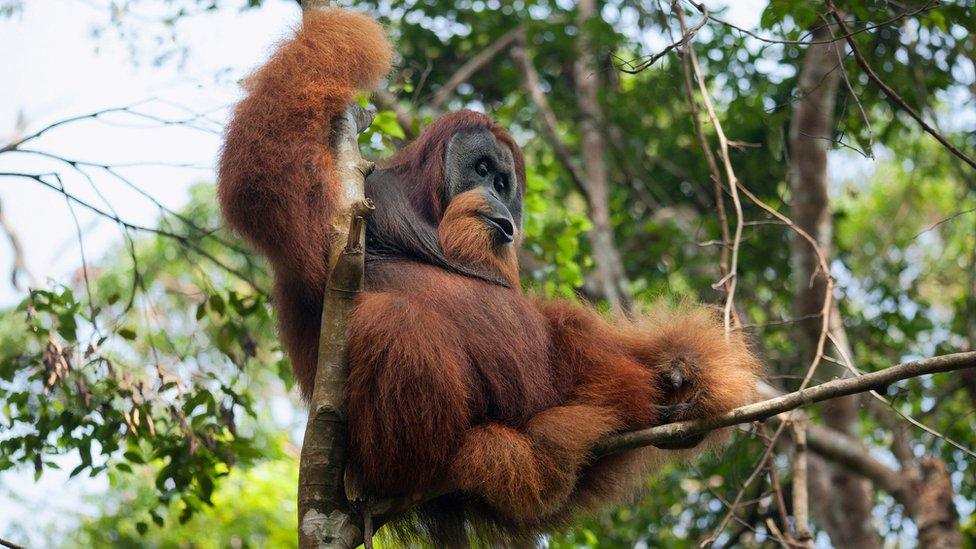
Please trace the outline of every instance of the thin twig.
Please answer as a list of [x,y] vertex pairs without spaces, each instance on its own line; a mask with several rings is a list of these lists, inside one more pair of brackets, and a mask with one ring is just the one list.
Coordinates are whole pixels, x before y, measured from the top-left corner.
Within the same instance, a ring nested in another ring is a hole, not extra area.
[[[783,527],[783,530],[780,536],[788,545],[792,545],[796,543],[789,534],[789,524],[788,514],[789,510],[785,502],[785,498],[774,458],[768,461],[768,471],[770,479],[770,483],[775,499],[776,506],[780,521]],[[764,435],[767,431],[766,426],[762,424],[762,428]]]
[[[841,48],[835,44],[833,48],[837,57],[839,70],[850,97],[855,103],[867,132],[868,141],[866,155],[869,158],[873,158],[873,132],[869,118],[858,95],[854,89],[844,65],[844,61],[847,56],[842,54]],[[834,32],[833,25],[829,24],[825,16],[821,16],[827,30],[834,41],[839,39]],[[849,146],[845,145],[849,148],[854,148]],[[856,149],[857,152],[862,152]]]
[[828,13],[837,23],[845,34],[845,38],[858,63],[869,79],[879,87],[893,106],[903,111],[916,121],[923,130],[931,135],[938,141],[951,153],[976,170],[976,160],[967,155],[953,144],[937,130],[925,121],[923,117],[898,94],[880,78],[867,61],[861,52],[854,37],[850,35],[850,30],[831,0],[825,0],[829,9]]
[[[646,69],[651,66],[661,58],[677,48],[683,48],[686,44],[690,43],[698,32],[709,21],[709,14],[707,8],[702,4],[691,2],[692,5],[701,13],[702,17],[698,23],[690,28],[686,28],[684,24],[680,6],[678,6],[677,0],[672,3],[672,8],[678,12],[679,18],[682,22],[682,36],[678,40],[673,42],[657,53],[630,61],[622,61],[617,66],[618,69],[629,74],[636,74]],[[619,57],[613,56],[619,60]]]
[[937,228],[942,225],[951,221],[961,216],[971,213],[976,212],[976,208],[972,208],[967,210],[957,212],[952,215],[941,220],[924,230],[913,236],[911,240],[915,240],[920,236]]
[[[958,449],[971,457],[976,458],[976,452],[970,449],[940,432],[922,423],[910,415],[903,412],[890,400],[881,394],[876,390],[872,390],[868,392],[872,397],[884,404],[896,414],[906,420],[907,422]],[[843,366],[856,377],[866,375],[854,365],[852,359],[848,354],[838,343],[832,334],[828,336],[841,356],[842,360],[836,362]]]
[[63,195],[74,225],[76,230],[76,236],[79,247],[79,253],[84,284],[89,307],[90,317],[91,324],[97,335],[99,329],[97,319],[97,307],[92,293],[89,272],[89,267],[86,255],[85,249],[83,232],[76,212],[73,204],[69,197],[62,180],[58,175],[54,176]]
[[469,79],[478,71],[490,62],[507,48],[518,41],[524,32],[520,26],[508,31],[487,47],[481,49],[479,53],[472,57],[455,72],[438,90],[428,104],[432,111],[439,112],[442,106],[447,102],[458,87]]
[[812,378],[819,364],[825,355],[824,350],[826,342],[828,338],[830,314],[833,301],[832,293],[833,287],[833,278],[830,273],[825,254],[816,239],[789,218],[764,202],[747,188],[740,184],[739,189],[749,200],[784,223],[810,245],[816,256],[818,268],[811,274],[811,278],[821,271],[825,280],[824,301],[819,315],[822,319],[821,328],[814,357],[800,385],[801,389],[807,386]]
[[588,200],[589,194],[585,184],[585,176],[574,160],[572,153],[560,136],[558,125],[558,120],[547,99],[546,94],[542,89],[538,74],[525,46],[524,35],[509,53],[522,73],[524,88],[541,116],[542,128],[557,157],[569,175],[574,187]]
[[[721,239],[721,248],[719,262],[720,274],[727,296],[731,289],[728,279],[729,275],[729,259],[730,237],[722,187],[722,178],[716,161],[701,123],[700,114],[692,83],[691,68],[689,57],[693,51],[693,47],[680,49],[680,56],[682,63],[684,87],[687,97],[697,139],[706,161],[713,184],[715,205],[717,210]],[[677,0],[673,4],[677,9]]]
[[[188,165],[144,163],[112,164],[68,158],[57,154],[35,149],[27,149],[20,147],[13,152],[24,154],[35,155],[54,160],[65,164],[87,179],[94,191],[99,194],[106,206],[110,206],[109,202],[100,192],[91,176],[80,168],[84,166],[94,168],[103,171],[152,203],[161,213],[174,217],[189,228],[196,232],[202,238],[208,238],[231,250],[240,254],[245,257],[249,257],[251,253],[240,246],[219,236],[216,229],[202,227],[186,216],[166,206],[155,197],[143,189],[130,179],[119,172],[119,168],[130,167],[137,165],[164,165],[168,167],[186,167]],[[264,274],[263,269],[257,269]]]
[[249,276],[235,268],[224,263],[218,258],[195,243],[194,238],[165,230],[136,224],[122,219],[118,216],[102,209],[73,195],[44,179],[43,176],[56,176],[56,174],[36,174],[9,172],[0,172],[0,177],[19,177],[33,180],[50,189],[65,195],[70,201],[83,207],[98,215],[113,221],[132,230],[149,233],[170,238],[212,262],[223,270],[235,276],[245,282],[257,293],[263,296],[268,296],[267,292],[258,286]]
[[[734,171],[729,154],[729,143],[716,114],[694,51],[693,47],[688,47],[689,61],[700,91],[707,115],[714,127],[716,135],[719,141],[719,155],[725,170],[725,174],[736,215],[736,220],[734,234],[731,241],[731,255],[727,274],[725,306],[723,312],[723,319],[727,339],[733,328],[732,316],[737,280],[738,259],[743,227],[743,212],[738,193],[739,181]],[[676,11],[683,34],[689,32],[682,12],[680,8]]]
[[[758,478],[759,474],[766,466],[775,447],[774,443],[768,443],[762,455],[758,461],[752,472],[739,490],[728,511],[710,535],[701,541],[698,547],[706,547],[714,543],[719,534],[724,530],[730,519],[733,515],[744,494],[746,489]],[[773,439],[777,438],[786,425],[785,423],[781,423],[774,434]]]
[[[714,22],[733,29],[762,42],[779,45],[805,46],[831,43],[837,40],[844,39],[889,25],[937,7],[942,3],[938,0],[934,0],[914,10],[903,12],[882,22],[870,25],[858,30],[848,32],[841,36],[827,40],[806,40],[802,37],[798,40],[791,40],[768,38],[724,20],[711,15],[707,18]],[[804,36],[812,36],[820,27],[808,30]]]
[[180,119],[168,119],[135,110],[135,108],[157,100],[152,98],[125,106],[104,109],[85,114],[59,120],[48,125],[23,138],[14,141],[0,148],[0,154],[16,150],[26,143],[34,140],[54,129],[64,125],[88,119],[93,120],[101,120],[106,114],[121,113],[158,123],[164,126],[183,126],[207,133],[220,134],[218,130],[195,125],[194,122],[204,118],[204,115],[194,114],[189,117]]

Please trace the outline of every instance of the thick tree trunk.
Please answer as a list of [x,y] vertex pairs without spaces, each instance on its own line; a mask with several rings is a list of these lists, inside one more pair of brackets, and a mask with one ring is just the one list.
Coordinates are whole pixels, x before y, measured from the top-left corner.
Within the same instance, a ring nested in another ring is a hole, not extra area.
[[596,65],[589,29],[592,20],[599,16],[595,0],[579,0],[578,5],[577,25],[580,35],[577,60],[574,64],[574,77],[580,114],[580,128],[585,177],[583,181],[588,196],[589,216],[593,226],[589,234],[595,268],[588,281],[588,291],[596,297],[606,299],[614,310],[626,309],[629,305],[631,297],[625,283],[626,278],[621,259],[613,238],[613,230],[610,219],[609,189],[604,140],[600,125],[602,120],[599,96],[601,78],[599,69]]
[[[841,74],[837,67],[839,60],[836,44],[815,44],[808,48],[800,72],[795,106],[790,128],[792,217],[796,224],[815,238],[828,258],[833,228],[828,196],[827,173],[827,151],[832,141],[836,95]],[[880,540],[871,522],[872,496],[871,485],[864,478],[833,465],[812,470],[817,474],[827,474],[835,493],[834,497],[814,500],[814,508],[836,547],[880,548]],[[795,317],[804,319],[798,327],[806,354],[811,359],[821,334],[822,320],[818,315],[823,306],[827,284],[826,273],[818,272],[816,255],[807,242],[795,236],[791,244],[791,258],[795,289]],[[860,438],[858,415],[858,396],[851,396],[831,401],[823,406],[826,425],[856,439]],[[838,348],[827,348],[831,355],[852,355],[836,304],[830,310],[830,333]],[[820,364],[820,372],[831,377],[845,377],[851,374],[841,366],[829,362]],[[813,41],[830,39],[829,29],[823,27],[814,32]]]
[[347,497],[350,487],[346,483],[346,455],[347,435],[345,411],[345,389],[348,371],[346,356],[346,335],[348,315],[364,283],[365,216],[371,206],[363,194],[365,178],[373,166],[360,155],[357,137],[372,122],[372,115],[354,105],[333,120],[331,146],[335,156],[335,175],[343,189],[342,195],[346,202],[336,212],[334,222],[336,235],[330,256],[337,258],[333,263],[324,297],[315,382],[300,460],[298,495],[299,527],[299,546],[303,549],[354,549],[372,534],[365,532],[361,515]]
[[941,459],[934,457],[926,457],[921,460],[921,478],[918,483],[916,507],[913,511],[913,516],[919,531],[918,538],[919,546],[945,549],[962,548],[962,537],[958,524],[959,518],[952,499],[953,489],[945,463]]

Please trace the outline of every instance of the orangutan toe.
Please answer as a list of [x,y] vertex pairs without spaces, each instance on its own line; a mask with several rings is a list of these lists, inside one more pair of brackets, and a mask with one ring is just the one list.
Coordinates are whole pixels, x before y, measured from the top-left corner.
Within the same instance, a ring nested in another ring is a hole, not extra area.
[[654,446],[661,449],[672,450],[688,449],[696,447],[706,436],[705,432],[686,436],[676,440],[654,444]]
[[658,419],[658,425],[671,423],[682,420],[686,414],[692,410],[694,406],[694,402],[689,401],[680,403],[665,405],[654,405],[654,409],[656,410]]

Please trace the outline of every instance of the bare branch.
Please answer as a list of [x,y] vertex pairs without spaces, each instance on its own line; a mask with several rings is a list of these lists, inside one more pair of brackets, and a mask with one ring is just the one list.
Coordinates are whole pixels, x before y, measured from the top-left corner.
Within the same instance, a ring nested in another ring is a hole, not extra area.
[[812,547],[812,537],[809,524],[809,507],[807,461],[806,453],[807,445],[806,434],[807,426],[805,416],[792,420],[790,427],[794,444],[794,452],[792,461],[793,475],[793,510],[795,525],[795,540],[804,547]]
[[[155,197],[120,172],[120,168],[136,166],[155,165],[177,168],[186,168],[195,166],[183,164],[135,163],[113,164],[69,158],[45,151],[34,149],[17,148],[12,151],[16,153],[40,156],[65,164],[87,180],[92,189],[101,197],[106,205],[111,208],[111,204],[98,189],[94,180],[82,167],[88,167],[102,171],[132,190],[153,204],[160,212],[163,219],[167,215],[174,217],[187,227],[195,232],[198,238],[208,238],[223,246],[249,258],[249,251],[217,234],[217,228],[202,227],[186,216],[166,206]],[[117,212],[112,208],[112,213],[118,217]],[[263,269],[256,269],[263,273]]]
[[967,155],[953,144],[937,130],[925,121],[923,117],[916,111],[901,97],[891,87],[887,85],[873,69],[862,54],[846,23],[843,19],[831,0],[827,0],[828,14],[834,19],[845,34],[845,38],[857,62],[868,77],[872,81],[880,88],[893,106],[903,111],[916,121],[923,130],[931,135],[938,141],[951,153],[976,170],[976,160]]
[[439,88],[430,102],[429,106],[434,112],[439,112],[442,106],[447,102],[458,87],[507,48],[520,39],[524,32],[521,27],[517,27],[504,34],[491,44],[472,57],[456,71],[448,81]]
[[920,236],[937,228],[942,225],[951,221],[961,216],[971,213],[976,212],[976,208],[969,209],[957,212],[941,220],[922,231],[912,237],[912,241],[916,239]]
[[574,160],[573,155],[559,134],[558,121],[541,86],[540,79],[532,61],[525,47],[523,38],[518,45],[512,48],[510,54],[523,75],[523,86],[541,116],[542,128],[557,157],[569,175],[574,186],[584,197],[588,199],[588,191],[585,185],[585,176]]
[[[692,72],[691,57],[694,53],[693,47],[680,49],[680,55],[682,66],[684,86],[689,105],[697,139],[705,157],[713,184],[715,205],[716,205],[721,236],[721,245],[719,261],[720,281],[716,286],[723,286],[727,296],[734,293],[729,268],[730,236],[722,186],[722,178],[716,161],[701,123],[700,114],[692,81]],[[735,325],[740,324],[737,317]],[[679,14],[679,21],[684,17]]]
[[2,202],[0,202],[0,230],[6,234],[12,248],[13,262],[10,278],[12,286],[18,290],[23,290],[20,281],[22,276],[26,278],[29,285],[33,286],[36,282],[34,277],[27,264],[22,244],[17,233],[7,220],[4,214]]
[[[729,152],[729,142],[720,123],[716,114],[693,48],[689,46],[688,51],[689,61],[700,91],[708,118],[714,126],[719,142],[719,155],[725,170],[725,174],[736,215],[735,229],[731,242],[731,256],[727,272],[723,277],[723,282],[726,286],[726,299],[723,313],[725,330],[727,338],[733,328],[733,314],[735,293],[737,285],[737,273],[739,250],[743,227],[743,212],[738,193],[739,181],[733,169]],[[677,13],[682,32],[686,34],[689,32],[685,22],[683,12],[678,8]]]
[[[679,422],[608,437],[593,447],[591,453],[596,458],[631,449],[680,441],[690,436],[744,423],[775,418],[783,413],[818,402],[875,389],[903,380],[929,374],[946,372],[976,367],[976,352],[964,352],[908,362],[858,377],[840,379],[791,393],[775,396],[763,401],[738,408],[722,415],[709,418]],[[900,502],[913,501],[898,471],[878,461],[862,448],[857,440],[825,427],[810,425],[807,430],[808,444],[810,449],[874,481],[878,487],[890,493]],[[374,530],[378,529],[389,520],[421,503],[448,493],[448,488],[426,494],[419,494],[406,498],[371,501],[368,508],[373,518]],[[772,442],[783,429],[779,428],[773,436],[755,471],[761,471],[773,447]],[[765,395],[776,395],[779,391],[765,384],[760,384],[760,392]],[[728,505],[734,509],[737,503]]]
[[[623,61],[617,66],[621,71],[632,74],[638,73],[648,68],[661,58],[677,48],[683,48],[686,44],[690,43],[698,32],[708,21],[710,17],[708,11],[704,5],[698,3],[690,2],[701,14],[703,18],[694,26],[690,28],[686,28],[683,22],[683,15],[679,13],[679,18],[682,22],[682,34],[681,38],[673,42],[658,52],[654,54],[630,61]],[[672,3],[672,9],[676,10],[680,12],[681,8],[676,0]]]
[[25,547],[15,543],[11,541],[0,538],[0,545],[9,549],[26,549]]
[[[841,47],[835,46],[833,49],[837,58],[837,67],[842,77],[849,94],[849,97],[854,101],[866,129],[868,138],[865,157],[874,158],[873,151],[874,139],[870,119],[867,114],[859,97],[854,89],[844,64],[847,55],[842,54]],[[826,18],[826,16],[820,16],[824,23],[824,28],[829,32],[832,39],[837,40],[833,27]],[[842,141],[836,140],[839,144],[851,148],[860,153],[858,149],[845,145]]]
[[196,237],[179,234],[171,231],[137,224],[122,219],[117,214],[106,211],[70,193],[63,188],[44,179],[45,176],[57,177],[57,174],[35,174],[11,172],[0,172],[0,177],[12,177],[30,179],[65,196],[70,202],[79,205],[100,216],[110,220],[128,229],[136,231],[145,232],[173,239],[188,249],[207,259],[223,270],[235,276],[245,282],[258,294],[266,296],[267,292],[256,284],[254,280],[245,273],[225,263],[211,253],[202,248],[196,241]]
[[[813,28],[798,40],[790,40],[766,37],[754,32],[712,15],[702,3],[687,0],[702,16],[701,21],[694,26],[682,32],[681,37],[656,53],[644,56],[628,61],[617,58],[619,62],[616,67],[625,73],[636,74],[648,68],[675,49],[681,49],[690,42],[702,27],[710,21],[728,27],[757,40],[768,44],[798,46],[806,46],[827,44],[846,39],[873,30],[887,26],[935,8],[940,4],[940,0],[933,0],[916,9],[902,12],[886,20],[828,39],[806,39],[823,27]],[[680,9],[675,1],[675,9]]]
[[[749,477],[744,481],[742,486],[738,491],[735,498],[729,507],[728,511],[710,535],[699,544],[699,547],[705,547],[710,546],[725,528],[743,497],[747,488],[758,478],[761,471],[766,468],[775,448],[775,443],[769,442]],[[771,440],[775,440],[785,427],[786,423],[781,423],[773,435]]]
[[164,118],[136,110],[137,107],[154,102],[163,102],[154,98],[150,98],[126,106],[103,109],[86,114],[62,119],[52,123],[24,137],[0,147],[0,153],[8,152],[17,150],[23,145],[40,137],[46,133],[61,126],[84,120],[103,120],[106,115],[116,113],[125,114],[132,117],[158,123],[163,126],[183,126],[207,133],[220,134],[218,129],[195,125],[195,121],[202,120],[210,121],[205,114],[192,113],[187,118],[173,119]]
[[812,29],[798,40],[789,40],[769,38],[758,34],[729,22],[708,14],[706,15],[707,19],[740,32],[762,42],[770,44],[804,46],[832,43],[837,40],[846,39],[850,37],[896,23],[902,20],[935,8],[941,4],[940,0],[932,0],[917,9],[900,13],[884,21],[861,28],[830,39],[821,39],[807,40],[806,37],[811,36],[822,27],[817,27]]
[[734,425],[767,419],[780,413],[814,403],[880,388],[902,380],[928,374],[944,372],[976,367],[976,352],[964,352],[908,362],[858,377],[838,379],[764,401],[741,407],[721,415],[709,418],[672,423],[648,429],[610,436],[593,448],[594,455],[601,456],[636,448],[681,440],[687,437]]
[[[789,525],[788,514],[789,510],[785,502],[785,498],[774,458],[768,461],[767,468],[769,475],[771,488],[772,488],[780,521],[783,526],[784,530],[780,536],[789,544],[796,543],[789,534]],[[767,429],[763,424],[763,434],[768,437]],[[774,523],[770,517],[768,525]]]

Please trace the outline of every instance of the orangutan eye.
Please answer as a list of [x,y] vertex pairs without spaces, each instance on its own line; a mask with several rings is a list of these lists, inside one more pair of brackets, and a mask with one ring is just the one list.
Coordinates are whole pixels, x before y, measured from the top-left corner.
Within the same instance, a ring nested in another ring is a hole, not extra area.
[[495,177],[493,184],[495,191],[501,194],[505,192],[508,187],[508,183],[507,178],[503,175],[499,175]]
[[489,170],[486,162],[482,161],[477,164],[476,170],[478,175],[483,177],[487,175]]

